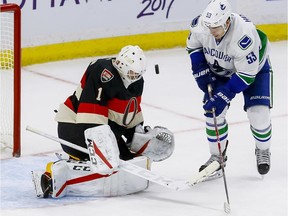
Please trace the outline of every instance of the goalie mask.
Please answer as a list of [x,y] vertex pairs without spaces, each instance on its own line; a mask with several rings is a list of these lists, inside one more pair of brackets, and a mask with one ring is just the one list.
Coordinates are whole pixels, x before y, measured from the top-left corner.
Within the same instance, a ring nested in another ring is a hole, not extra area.
[[161,161],[166,159],[171,156],[174,150],[175,143],[174,141],[174,137],[173,133],[166,128],[159,126],[157,126],[152,129],[151,129],[147,132],[145,132],[142,126],[138,125],[136,128],[130,147],[130,150],[134,152],[138,155],[143,155],[148,157],[154,161]]
[[123,47],[120,52],[117,56],[115,60],[113,60],[113,65],[118,71],[126,88],[131,84],[141,79],[146,69],[147,64],[146,63],[146,58],[144,54],[142,49],[138,46],[135,46],[129,45],[124,47]]

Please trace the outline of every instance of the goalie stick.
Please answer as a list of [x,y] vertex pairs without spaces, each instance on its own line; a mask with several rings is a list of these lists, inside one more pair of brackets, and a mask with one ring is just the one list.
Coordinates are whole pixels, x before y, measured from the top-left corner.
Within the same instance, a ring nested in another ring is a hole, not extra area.
[[[119,169],[155,183],[164,187],[178,191],[179,190],[184,190],[188,189],[197,184],[203,181],[210,175],[216,171],[221,165],[216,161],[212,163],[204,169],[199,173],[197,173],[190,178],[190,180],[178,180],[163,176],[151,171],[138,166],[128,161],[120,160]],[[65,140],[53,136],[28,126],[27,125],[26,130],[34,133],[55,141],[72,148],[85,153],[89,153],[87,149],[76,145]]]

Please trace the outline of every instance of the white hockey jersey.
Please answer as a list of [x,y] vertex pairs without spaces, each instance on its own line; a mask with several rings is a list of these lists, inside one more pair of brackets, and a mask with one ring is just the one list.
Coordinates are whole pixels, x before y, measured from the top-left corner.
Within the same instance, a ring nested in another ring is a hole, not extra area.
[[[208,28],[202,23],[202,17],[198,16],[192,21],[189,36],[187,39],[187,50],[190,54],[196,52],[203,51],[205,58],[211,69],[214,73],[220,76],[231,77],[236,71],[238,76],[245,80],[253,79],[263,66],[267,58],[267,53],[269,46],[269,42],[265,34],[257,30],[253,23],[243,16],[238,14],[232,13],[230,26],[223,38],[218,43],[210,33]],[[192,62],[192,64],[197,63],[198,62]]]

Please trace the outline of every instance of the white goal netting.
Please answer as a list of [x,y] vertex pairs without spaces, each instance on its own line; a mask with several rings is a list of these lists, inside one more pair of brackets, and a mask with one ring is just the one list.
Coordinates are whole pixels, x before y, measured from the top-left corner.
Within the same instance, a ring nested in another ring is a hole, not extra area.
[[13,124],[14,120],[13,116],[14,100],[14,12],[0,12],[0,60],[1,64],[0,71],[0,116],[1,120],[0,129],[0,133],[1,153],[4,151],[12,151],[13,145]]

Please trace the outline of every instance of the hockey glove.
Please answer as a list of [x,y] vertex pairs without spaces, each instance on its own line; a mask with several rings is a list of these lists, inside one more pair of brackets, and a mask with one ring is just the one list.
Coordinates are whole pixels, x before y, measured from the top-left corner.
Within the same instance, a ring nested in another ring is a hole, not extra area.
[[207,85],[210,84],[211,84],[214,88],[213,83],[216,79],[212,72],[211,72],[209,67],[207,63],[205,66],[200,68],[199,70],[195,71],[193,71],[193,75],[196,81],[198,86],[203,92],[207,92]]
[[226,87],[218,87],[220,88],[216,89],[215,93],[203,106],[204,111],[205,109],[205,116],[213,118],[212,109],[215,108],[215,115],[218,116],[222,113],[226,106],[229,105],[231,100],[235,97],[236,93],[232,92]]
[[171,156],[174,150],[175,143],[174,140],[174,134],[166,128],[161,126],[156,126],[152,129],[151,127],[147,126],[143,128],[142,126],[136,126],[136,128],[134,136],[130,145],[130,150],[136,153],[136,155],[143,155],[148,157],[153,161],[161,161],[166,159]]

